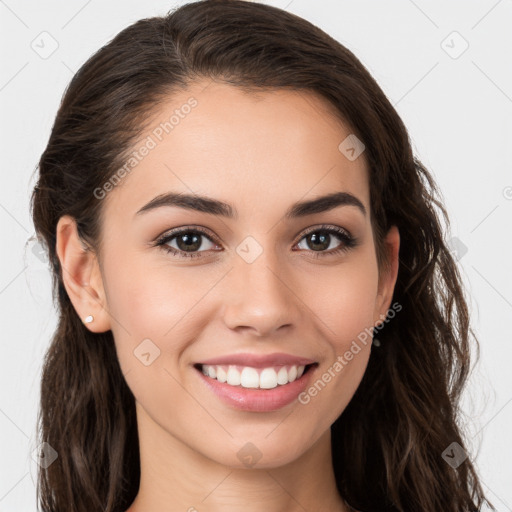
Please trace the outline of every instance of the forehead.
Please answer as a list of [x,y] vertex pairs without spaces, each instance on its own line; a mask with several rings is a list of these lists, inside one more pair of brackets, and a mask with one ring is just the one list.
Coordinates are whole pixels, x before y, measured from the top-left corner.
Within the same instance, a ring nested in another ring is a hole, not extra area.
[[146,130],[131,149],[122,178],[108,195],[106,208],[131,215],[146,202],[159,194],[171,191],[205,195],[234,204],[240,215],[250,215],[256,210],[280,214],[293,202],[337,191],[349,192],[357,196],[369,210],[368,176],[364,154],[355,159],[349,159],[339,147],[352,133],[349,127],[338,118],[327,101],[310,92],[302,91],[277,90],[248,93],[233,85],[211,82],[198,82],[160,102],[151,114]]

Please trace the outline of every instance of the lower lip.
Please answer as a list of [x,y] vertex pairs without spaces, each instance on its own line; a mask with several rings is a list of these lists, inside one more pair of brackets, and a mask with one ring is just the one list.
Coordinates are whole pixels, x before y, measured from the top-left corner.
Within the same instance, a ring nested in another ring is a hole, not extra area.
[[217,380],[204,375],[201,370],[194,368],[199,374],[202,379],[207,385],[223,402],[240,410],[255,412],[268,412],[277,410],[293,402],[306,388],[313,372],[318,365],[314,365],[305,373],[299,378],[292,382],[285,385],[280,385],[271,389],[263,389],[245,388],[241,386],[232,386],[226,383],[222,383]]

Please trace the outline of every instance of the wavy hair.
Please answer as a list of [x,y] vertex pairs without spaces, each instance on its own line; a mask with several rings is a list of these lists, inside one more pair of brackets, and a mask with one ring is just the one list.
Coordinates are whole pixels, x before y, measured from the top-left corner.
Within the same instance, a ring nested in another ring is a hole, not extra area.
[[45,512],[125,512],[137,494],[141,474],[134,398],[120,370],[111,331],[99,334],[90,332],[77,315],[63,285],[61,265],[56,254],[56,226],[60,216],[69,215],[76,219],[79,235],[90,250],[99,250],[102,205],[93,192],[110,179],[126,160],[127,153],[160,103],[196,80],[209,79],[231,84],[249,92],[282,89],[315,93],[327,100],[333,111],[364,144],[369,171],[371,214],[379,268],[386,264],[383,240],[390,226],[397,225],[401,238],[398,276],[393,298],[403,309],[379,331],[380,348],[372,350],[366,372],[352,400],[332,426],[332,458],[338,491],[353,508],[362,511],[409,512],[466,512],[479,510],[487,502],[470,456],[454,469],[441,455],[454,442],[466,449],[459,421],[462,413],[459,403],[470,369],[471,342],[479,344],[470,326],[467,300],[457,265],[445,241],[441,220],[450,225],[432,175],[413,154],[407,130],[397,112],[363,64],[345,47],[310,22],[276,7],[238,0],[205,0],[182,5],[163,16],[138,20],[93,54],[73,77],[62,98],[48,142],[38,164],[39,176],[31,198],[31,211],[38,238],[48,252],[53,281],[54,300],[58,301],[58,326],[44,358],[37,436],[56,450],[59,458],[47,468],[39,468],[37,487],[38,502]]

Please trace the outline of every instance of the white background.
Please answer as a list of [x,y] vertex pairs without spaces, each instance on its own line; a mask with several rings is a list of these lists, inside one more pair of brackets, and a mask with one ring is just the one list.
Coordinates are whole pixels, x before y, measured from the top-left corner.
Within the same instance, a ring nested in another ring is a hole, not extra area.
[[[487,494],[500,511],[512,511],[512,440],[510,434],[512,423],[512,339],[510,325],[512,309],[511,240],[512,196],[512,0],[460,1],[395,0],[391,1],[275,0],[266,2],[285,9],[311,21],[352,50],[378,81],[408,127],[416,154],[433,173],[441,189],[451,221],[451,235],[466,252],[458,260],[471,301],[472,324],[481,342],[481,358],[472,375],[464,401],[469,442]],[[0,0],[0,47],[2,62],[0,72],[1,140],[0,234],[1,238],[0,297],[2,347],[0,359],[0,512],[36,511],[36,463],[30,458],[35,445],[35,430],[42,359],[56,324],[48,270],[25,243],[34,233],[28,207],[36,163],[47,142],[63,91],[71,78],[90,55],[128,25],[141,18],[163,15],[178,3],[169,1],[35,1]],[[47,31],[59,46],[49,58],[42,58],[31,46],[52,47]]]

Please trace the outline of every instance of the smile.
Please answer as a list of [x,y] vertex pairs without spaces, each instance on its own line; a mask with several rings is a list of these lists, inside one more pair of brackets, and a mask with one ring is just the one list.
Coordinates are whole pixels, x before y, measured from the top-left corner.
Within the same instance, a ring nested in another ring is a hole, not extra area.
[[207,393],[213,392],[223,403],[238,410],[250,412],[267,412],[276,411],[297,400],[298,395],[307,387],[318,366],[318,363],[303,365],[289,365],[258,368],[246,366],[230,365],[217,365],[195,364],[194,368],[204,385]]
[[298,365],[280,366],[261,368],[256,368],[248,366],[228,365],[197,365],[196,368],[200,369],[204,375],[223,383],[233,386],[240,386],[244,388],[272,389],[278,386],[282,386],[292,382],[301,377],[305,371],[313,365]]

